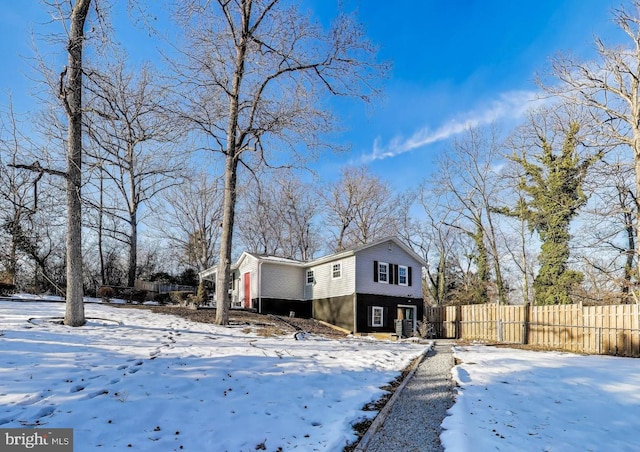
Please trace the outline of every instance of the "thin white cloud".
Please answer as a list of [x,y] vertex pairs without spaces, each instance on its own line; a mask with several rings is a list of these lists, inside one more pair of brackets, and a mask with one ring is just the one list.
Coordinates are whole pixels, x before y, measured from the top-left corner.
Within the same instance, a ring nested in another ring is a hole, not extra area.
[[512,91],[500,95],[498,99],[490,104],[487,109],[472,111],[450,120],[434,130],[427,126],[417,131],[408,138],[400,137],[394,137],[386,146],[379,137],[374,140],[372,153],[363,156],[363,161],[367,162],[389,158],[441,141],[446,140],[471,128],[487,125],[503,119],[516,119],[520,117],[538,101],[535,91]]

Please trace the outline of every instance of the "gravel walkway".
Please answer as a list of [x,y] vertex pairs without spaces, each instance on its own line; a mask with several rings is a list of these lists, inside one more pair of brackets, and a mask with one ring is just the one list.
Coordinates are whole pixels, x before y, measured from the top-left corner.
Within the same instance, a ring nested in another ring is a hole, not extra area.
[[413,451],[443,451],[440,441],[441,425],[447,410],[454,404],[454,393],[450,370],[454,364],[452,349],[453,342],[439,339],[434,347],[420,364],[413,376],[395,399],[387,416],[375,433],[370,430],[363,438],[357,450],[366,452]]

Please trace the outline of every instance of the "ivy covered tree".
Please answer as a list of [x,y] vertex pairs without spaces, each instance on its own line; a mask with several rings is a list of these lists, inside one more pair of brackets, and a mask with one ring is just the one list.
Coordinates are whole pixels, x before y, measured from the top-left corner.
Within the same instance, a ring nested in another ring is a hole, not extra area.
[[[518,187],[526,197],[518,208],[504,213],[523,218],[528,224],[530,229],[538,233],[542,243],[539,257],[540,268],[533,283],[536,304],[542,305],[571,303],[571,290],[583,281],[582,273],[568,268],[570,253],[570,224],[587,201],[583,188],[588,169],[602,156],[600,151],[583,158],[578,151],[581,144],[579,136],[580,124],[577,120],[569,120],[568,127],[556,124],[552,139],[547,136],[543,125],[533,120],[534,140],[535,152],[532,156],[527,152],[531,147],[524,148],[520,154],[515,153],[509,158],[522,169]],[[555,134],[559,134],[562,141],[561,149],[556,148]]]

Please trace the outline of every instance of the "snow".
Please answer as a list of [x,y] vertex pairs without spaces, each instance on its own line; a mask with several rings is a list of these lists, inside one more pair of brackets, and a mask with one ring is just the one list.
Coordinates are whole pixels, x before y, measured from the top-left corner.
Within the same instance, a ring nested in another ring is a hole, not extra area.
[[[333,341],[310,335],[261,337],[242,324],[225,328],[143,310],[121,309],[98,303],[85,304],[88,325],[74,329],[55,322],[64,316],[64,304],[45,301],[0,302],[0,427],[73,428],[76,450],[194,450],[237,451],[270,450],[338,450],[355,439],[351,424],[377,413],[361,411],[362,407],[385,393],[379,388],[394,379],[411,360],[423,352],[428,345],[352,338]],[[441,439],[446,451],[575,451],[638,450],[640,442],[640,359],[547,352],[537,352],[480,345],[456,346],[453,354],[463,362],[451,370],[459,387],[457,399],[444,421]]]
[[156,314],[143,310],[118,308],[98,303],[85,304],[87,326],[73,328],[55,322],[64,316],[64,304],[38,301],[0,301],[0,427],[74,428],[75,450],[134,450],[163,451],[180,450],[251,451],[264,448],[268,450],[338,450],[356,438],[350,425],[377,413],[360,410],[365,404],[381,397],[385,393],[380,387],[393,380],[412,359],[424,352],[427,345],[408,342],[374,341],[355,338],[333,341],[309,335],[298,341],[292,336],[262,337],[242,326],[223,327],[193,322],[176,316]]
[[506,451],[625,451],[640,450],[640,359],[603,356],[587,356],[557,352],[540,352],[475,345],[454,348],[454,355],[463,362],[452,370],[455,381],[459,384],[457,400],[442,425],[445,430],[440,436],[446,451],[460,452],[497,450]]

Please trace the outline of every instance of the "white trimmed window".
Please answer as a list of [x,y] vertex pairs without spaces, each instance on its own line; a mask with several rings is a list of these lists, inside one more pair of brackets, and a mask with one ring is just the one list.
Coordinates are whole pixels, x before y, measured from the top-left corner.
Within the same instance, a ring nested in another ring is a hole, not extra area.
[[378,282],[387,284],[389,281],[389,263],[379,262],[378,265]]
[[382,307],[376,306],[372,306],[371,321],[371,326],[376,327],[380,327],[384,326],[384,308]]
[[306,273],[306,285],[312,285],[314,282],[314,271],[312,270],[307,270]]
[[408,284],[408,267],[406,266],[399,265],[398,268],[398,284],[400,285],[407,286]]
[[332,279],[336,279],[341,278],[342,274],[341,267],[341,263],[336,263],[332,264]]

